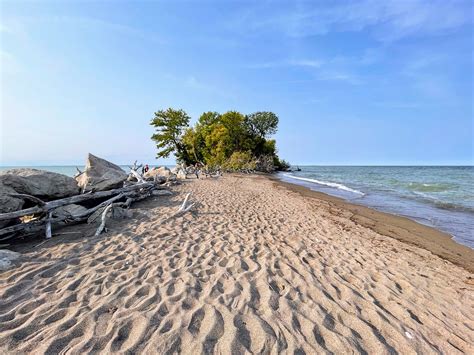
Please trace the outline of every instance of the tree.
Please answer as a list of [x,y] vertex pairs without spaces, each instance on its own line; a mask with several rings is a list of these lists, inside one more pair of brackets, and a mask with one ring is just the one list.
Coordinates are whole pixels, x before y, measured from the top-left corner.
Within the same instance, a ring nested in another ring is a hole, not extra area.
[[184,130],[188,127],[190,118],[184,110],[176,110],[169,108],[166,110],[160,110],[156,112],[150,124],[156,128],[156,133],[150,138],[155,142],[158,149],[157,158],[167,158],[173,151],[178,161],[188,164],[190,160],[190,158],[185,146],[182,141],[182,137]]
[[245,124],[247,128],[252,135],[257,136],[261,138],[265,138],[277,132],[277,130],[279,119],[274,113],[270,112],[256,112],[245,117]]
[[278,118],[273,112],[257,112],[247,116],[235,111],[229,111],[221,115],[216,112],[206,112],[201,115],[194,127],[189,127],[190,117],[182,110],[175,110],[171,108],[156,112],[151,124],[157,129],[152,138],[156,143],[158,150],[157,157],[162,158],[174,153],[178,162],[188,165],[202,163],[212,167],[220,167],[231,170],[251,170],[256,169],[267,172],[286,168],[286,163],[280,160],[277,154],[276,141],[267,137],[277,131]]

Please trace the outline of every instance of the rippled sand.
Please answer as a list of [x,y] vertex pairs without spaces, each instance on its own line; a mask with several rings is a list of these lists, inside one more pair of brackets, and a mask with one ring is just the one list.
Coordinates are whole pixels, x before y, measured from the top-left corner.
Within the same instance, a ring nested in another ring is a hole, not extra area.
[[[474,353],[474,300],[471,273],[424,250],[381,235],[350,220],[346,212],[324,201],[302,197],[262,177],[227,176],[219,179],[193,180],[175,188],[176,194],[170,197],[159,197],[137,205],[132,219],[112,225],[113,231],[99,237],[63,235],[38,247],[31,247],[17,268],[0,273],[0,352],[104,352],[189,353],[345,353]],[[194,191],[194,200],[199,202],[193,212],[173,218],[168,218],[178,207],[187,191]],[[93,234],[90,226],[68,228]]]

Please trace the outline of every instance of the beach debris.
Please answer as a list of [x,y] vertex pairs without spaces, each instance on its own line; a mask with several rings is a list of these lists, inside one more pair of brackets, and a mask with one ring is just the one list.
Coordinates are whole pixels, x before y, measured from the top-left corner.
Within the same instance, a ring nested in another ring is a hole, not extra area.
[[186,195],[184,200],[182,204],[175,214],[176,215],[184,213],[190,210],[195,204],[196,203],[192,203],[188,205],[188,200],[192,194],[191,192]]
[[51,210],[48,214],[48,216],[46,224],[46,239],[50,239],[52,237],[51,222],[52,217],[52,213]]
[[[33,195],[21,193],[8,186],[0,185],[0,201],[5,201],[5,205],[0,205],[0,241],[19,238],[23,239],[43,233],[47,239],[52,238],[54,229],[62,226],[85,222],[92,223],[100,220],[100,224],[96,231],[96,235],[101,234],[106,228],[106,223],[109,215],[115,219],[131,217],[131,213],[128,210],[132,203],[154,196],[161,196],[173,194],[166,189],[165,178],[146,181],[139,170],[142,165],[137,165],[137,160],[130,168],[130,176],[136,181],[126,181],[128,176],[121,168],[107,161],[89,154],[85,171],[78,174],[81,188],[87,192],[80,194],[76,184],[75,195],[57,199],[47,199],[43,200]],[[182,212],[187,211],[191,206],[184,205]],[[111,189],[109,187],[117,185],[119,181],[122,186]],[[24,205],[26,200],[28,208],[21,209]],[[105,181],[110,178],[109,182]]]
[[124,170],[118,166],[106,160],[93,155],[89,153],[86,160],[85,169],[81,174],[76,177],[76,180],[83,193],[91,191],[103,191],[121,187],[128,176]]
[[413,336],[410,332],[406,331],[405,330],[405,334],[408,339],[413,339]]
[[106,219],[107,214],[113,206],[111,202],[104,210],[102,214],[101,221],[101,223],[97,229],[95,233],[95,236],[99,236],[105,229]]
[[179,170],[176,175],[176,178],[182,180],[186,179],[187,177],[186,171],[183,169],[179,169]]
[[75,195],[79,193],[79,188],[77,183],[74,178],[61,174],[37,169],[27,168],[18,168],[0,172],[0,184],[12,188],[15,193],[28,195],[46,200],[50,200]]

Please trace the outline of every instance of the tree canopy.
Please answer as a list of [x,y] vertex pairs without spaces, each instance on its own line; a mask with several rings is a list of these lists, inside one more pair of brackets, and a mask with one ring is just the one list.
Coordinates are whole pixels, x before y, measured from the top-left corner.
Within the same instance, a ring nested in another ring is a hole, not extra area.
[[278,118],[273,112],[258,112],[247,115],[234,111],[229,111],[223,114],[215,112],[204,112],[193,127],[189,126],[190,117],[182,110],[170,109],[157,111],[150,124],[155,127],[156,132],[152,137],[158,148],[157,158],[167,157],[173,152],[178,162],[190,165],[198,163],[214,167],[219,167],[229,170],[259,170],[264,171],[283,170],[288,168],[288,164],[280,159],[277,154],[276,141],[268,138],[277,132]]

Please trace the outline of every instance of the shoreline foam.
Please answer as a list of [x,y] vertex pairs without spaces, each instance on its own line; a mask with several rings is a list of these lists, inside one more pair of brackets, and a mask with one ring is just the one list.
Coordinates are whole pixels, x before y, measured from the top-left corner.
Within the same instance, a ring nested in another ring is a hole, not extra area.
[[474,250],[466,246],[456,242],[451,235],[430,226],[422,224],[410,218],[394,214],[381,211],[368,207],[349,202],[341,198],[329,195],[322,192],[312,190],[307,187],[282,181],[275,177],[271,177],[272,181],[291,190],[299,193],[303,196],[320,199],[331,203],[338,207],[348,211],[353,214],[350,219],[363,226],[372,229],[378,233],[388,236],[409,244],[415,245],[431,252],[436,255],[468,270],[469,272],[474,273]]

